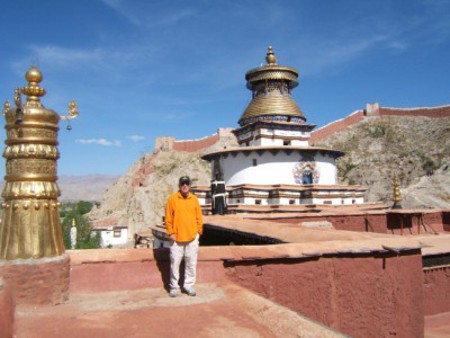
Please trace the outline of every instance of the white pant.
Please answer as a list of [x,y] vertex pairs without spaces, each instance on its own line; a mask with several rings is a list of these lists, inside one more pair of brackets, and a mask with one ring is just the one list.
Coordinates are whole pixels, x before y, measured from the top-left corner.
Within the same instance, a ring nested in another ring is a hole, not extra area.
[[195,285],[196,279],[196,274],[197,256],[199,244],[199,235],[197,234],[196,238],[190,242],[172,242],[170,249],[171,270],[170,283],[170,288],[179,288],[178,282],[179,280],[179,275],[180,265],[183,258],[185,263],[185,270],[184,283],[183,288],[187,290],[191,289]]

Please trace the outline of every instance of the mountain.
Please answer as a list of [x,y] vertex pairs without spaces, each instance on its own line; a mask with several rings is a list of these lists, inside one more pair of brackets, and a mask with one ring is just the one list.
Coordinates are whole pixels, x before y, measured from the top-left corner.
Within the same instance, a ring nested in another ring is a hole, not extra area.
[[[60,201],[74,201],[78,200],[93,201],[99,201],[107,189],[118,180],[120,176],[114,175],[93,174],[91,175],[72,176],[64,175],[59,176],[57,183],[61,191]],[[3,189],[4,181],[0,180],[0,188]]]
[[119,180],[106,191],[99,205],[90,212],[89,217],[95,227],[97,221],[101,226],[128,225],[130,240],[137,230],[146,229],[150,225],[161,223],[164,212],[166,201],[169,195],[178,190],[178,180],[180,176],[189,175],[196,185],[209,185],[211,176],[210,164],[201,159],[202,154],[229,146],[236,146],[237,142],[230,129],[219,129],[218,133],[211,136],[196,140],[184,141],[178,141],[170,137],[156,138],[154,153],[144,155],[132,165],[126,174],[119,178]]
[[[450,117],[402,116],[369,116],[361,110],[361,117],[356,120],[354,114],[348,116],[352,122],[339,129],[332,125],[328,128],[332,133],[322,128],[320,140],[315,136],[315,145],[345,151],[346,155],[337,161],[341,183],[360,184],[367,188],[366,201],[392,203],[392,179],[395,172],[400,176],[403,208],[429,208],[433,207],[450,208]],[[161,223],[166,200],[169,194],[177,190],[177,179],[183,175],[189,175],[199,185],[209,185],[211,169],[209,164],[200,159],[202,154],[229,146],[238,145],[230,129],[219,129],[218,134],[198,140],[178,141],[170,137],[157,138],[154,152],[143,156],[131,166],[128,172],[123,176],[104,194],[100,205],[89,214],[90,219],[103,225],[128,225],[130,239],[137,230],[144,229],[153,224]]]
[[337,163],[341,179],[344,183],[355,184],[360,184],[367,188],[366,201],[375,202],[380,201],[391,205],[393,189],[392,180],[395,172],[399,176],[401,183],[401,191],[403,198],[402,207],[407,208],[450,208],[450,117],[434,118],[422,116],[380,116],[368,118],[331,135],[316,143],[316,145],[344,151],[346,155],[339,159]]

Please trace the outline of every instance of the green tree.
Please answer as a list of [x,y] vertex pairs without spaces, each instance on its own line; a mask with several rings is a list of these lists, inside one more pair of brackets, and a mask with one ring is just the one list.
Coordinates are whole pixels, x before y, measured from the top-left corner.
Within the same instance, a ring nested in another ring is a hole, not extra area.
[[76,249],[88,249],[99,248],[101,239],[99,232],[93,232],[86,217],[84,215],[92,209],[92,202],[80,201],[75,203],[70,202],[64,205],[61,212],[64,216],[62,222],[63,240],[64,244],[67,249],[71,248],[70,237],[70,230],[74,221],[77,230],[77,236]]

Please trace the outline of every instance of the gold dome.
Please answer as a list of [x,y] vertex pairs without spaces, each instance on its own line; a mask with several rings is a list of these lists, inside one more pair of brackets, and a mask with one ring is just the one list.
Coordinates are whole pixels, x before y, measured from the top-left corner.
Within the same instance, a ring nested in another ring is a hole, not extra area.
[[287,94],[283,94],[277,90],[267,92],[267,95],[261,94],[253,98],[240,118],[238,122],[241,125],[245,124],[247,120],[258,117],[265,116],[281,116],[298,117],[305,121],[307,120],[293,98]]
[[30,67],[26,73],[25,75],[25,79],[29,82],[34,82],[38,83],[42,81],[43,77],[42,73],[38,68],[34,67]]

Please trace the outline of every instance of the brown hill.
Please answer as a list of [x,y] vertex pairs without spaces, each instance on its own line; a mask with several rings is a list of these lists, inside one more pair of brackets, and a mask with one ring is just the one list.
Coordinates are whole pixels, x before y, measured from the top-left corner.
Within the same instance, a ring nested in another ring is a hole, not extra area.
[[[96,221],[107,220],[113,225],[129,225],[129,238],[132,238],[136,230],[145,229],[150,225],[161,222],[167,197],[177,190],[178,178],[183,175],[189,175],[196,184],[203,185],[209,185],[211,173],[210,165],[200,158],[203,153],[220,149],[226,146],[232,146],[237,144],[235,138],[230,129],[219,129],[218,133],[200,140],[178,141],[169,137],[157,138],[155,144],[155,151],[151,154],[147,154],[143,156],[131,166],[127,173],[105,192],[100,205],[91,212],[89,216],[95,226]],[[102,226],[108,225],[102,221]],[[180,148],[184,150],[175,150]]]
[[434,118],[419,116],[380,116],[378,117],[369,117],[316,143],[318,145],[340,150],[347,152],[345,156],[338,160],[339,173],[342,181],[351,184],[360,184],[368,188],[366,198],[370,202],[381,201],[387,203],[392,203],[392,180],[394,173],[398,174],[401,181],[401,190],[403,198],[402,204],[404,208],[450,208],[450,117]]
[[[370,202],[385,202],[390,204],[392,199],[392,177],[395,171],[400,175],[404,208],[437,207],[450,209],[450,117],[430,117],[418,115],[414,112],[403,116],[388,113],[376,116],[360,111],[356,120],[354,113],[339,123],[339,129],[334,125],[322,129],[313,139],[319,140],[316,144],[343,151],[347,153],[338,163],[341,181],[352,184],[360,184],[368,188],[366,200]],[[167,137],[157,139],[154,153],[145,155],[132,165],[128,172],[105,192],[100,206],[91,212],[90,216],[93,221],[106,220],[112,224],[128,225],[130,239],[136,230],[147,228],[149,225],[161,222],[167,197],[176,190],[178,176],[188,174],[200,185],[208,185],[210,178],[210,166],[200,158],[203,153],[237,144],[231,129],[220,129],[217,134],[198,140],[180,141]]]

